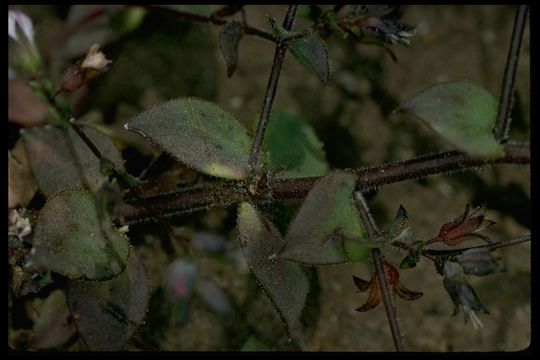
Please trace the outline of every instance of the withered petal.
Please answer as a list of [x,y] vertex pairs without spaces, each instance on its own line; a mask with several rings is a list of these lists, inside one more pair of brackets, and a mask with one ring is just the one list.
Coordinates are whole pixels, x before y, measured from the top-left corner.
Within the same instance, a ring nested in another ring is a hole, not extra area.
[[364,312],[372,309],[382,302],[382,295],[378,286],[374,286],[376,287],[372,287],[367,300],[362,306],[356,309],[356,311],[360,312]]
[[423,296],[423,293],[410,290],[406,288],[400,283],[398,283],[398,285],[394,288],[394,292],[401,298],[405,300],[410,301],[415,300]]
[[358,289],[362,292],[364,292],[368,290],[370,286],[371,282],[372,281],[367,281],[359,278],[353,275],[353,280]]

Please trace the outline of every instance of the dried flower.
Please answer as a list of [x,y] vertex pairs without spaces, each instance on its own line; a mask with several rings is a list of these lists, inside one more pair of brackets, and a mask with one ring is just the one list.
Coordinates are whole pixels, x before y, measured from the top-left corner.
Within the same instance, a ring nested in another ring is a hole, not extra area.
[[[383,301],[383,297],[378,278],[377,272],[374,272],[370,281],[369,282],[361,279],[355,276],[353,278],[355,284],[362,293],[369,289],[370,291],[367,301],[360,307],[355,310],[361,312],[371,310]],[[404,300],[411,301],[419,298],[424,294],[412,291],[404,287],[399,281],[399,273],[397,269],[384,260],[383,265],[386,280],[395,298],[395,293]]]
[[15,236],[21,240],[24,237],[30,234],[32,231],[30,219],[21,215],[15,208],[9,212],[8,223],[9,221],[8,230],[9,234]]
[[86,56],[80,64],[72,66],[65,71],[62,78],[62,90],[68,92],[72,92],[82,87],[95,78],[105,72],[113,61],[107,59],[103,53],[99,49],[99,45],[94,43],[89,50]]
[[408,46],[410,42],[408,38],[414,36],[416,32],[416,27],[397,20],[384,20],[372,17],[362,22],[360,27],[367,40],[374,40],[380,42],[392,44],[398,43],[404,46]]
[[32,21],[27,15],[20,11],[16,10],[8,10],[8,37],[12,39],[16,45],[13,51],[13,61],[23,69],[32,73],[36,72],[41,62],[40,56],[34,40],[34,30]]
[[489,249],[485,248],[474,248],[465,251],[456,257],[457,262],[461,265],[465,274],[470,274],[480,276],[486,275],[503,270],[503,266],[496,260]]
[[[492,226],[497,223],[484,219],[485,206],[478,207],[469,215],[470,205],[467,204],[463,215],[456,219],[441,226],[439,233],[436,237],[426,242],[426,245],[438,242],[442,242],[449,246],[453,246],[458,244],[465,240],[475,237],[479,238],[489,243],[492,243],[491,239],[487,236],[483,234],[478,234],[482,231]],[[474,214],[481,213],[478,215]]]
[[451,299],[455,307],[452,316],[454,316],[458,313],[460,306],[463,310],[465,315],[465,321],[470,318],[476,330],[484,325],[478,318],[475,311],[480,311],[486,314],[490,313],[481,302],[474,290],[467,282],[465,278],[462,266],[456,262],[448,261],[444,264],[443,273],[443,284]]

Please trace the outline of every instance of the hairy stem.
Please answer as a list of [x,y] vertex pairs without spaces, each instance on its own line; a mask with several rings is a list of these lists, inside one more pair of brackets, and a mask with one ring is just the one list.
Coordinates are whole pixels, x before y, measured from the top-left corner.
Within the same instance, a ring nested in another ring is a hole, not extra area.
[[[398,322],[397,321],[397,312],[395,304],[391,296],[391,292],[388,285],[385,274],[382,256],[379,249],[372,249],[372,256],[375,266],[380,287],[382,291],[384,304],[388,321],[391,329],[395,347],[397,351],[403,351],[404,349],[402,341]],[[354,197],[356,207],[367,231],[368,239],[371,241],[375,240],[380,234],[380,233],[372,217],[367,204],[361,192],[355,192]]]
[[[282,179],[268,179],[267,188],[255,194],[249,193],[242,182],[226,181],[187,189],[173,193],[154,196],[145,198],[143,203],[136,201],[123,205],[121,212],[127,221],[137,220],[149,216],[144,204],[163,214],[186,213],[194,211],[217,207],[227,207],[242,201],[248,201],[264,203],[280,200],[303,199],[321,177],[310,177],[306,178]],[[456,170],[461,170],[493,164],[530,164],[530,149],[529,144],[505,144],[505,157],[494,160],[486,160],[470,156],[457,151],[453,151],[423,156],[411,160],[393,162],[354,171],[358,178],[356,190],[363,191],[399,182]]]
[[[281,40],[279,40],[276,46],[273,62],[270,75],[267,86],[254,141],[251,148],[249,158],[249,163],[252,173],[255,173],[258,167],[263,142],[266,129],[268,124],[272,106],[275,97],[281,69],[287,49],[287,43]],[[283,28],[286,30],[291,30],[296,12],[297,5],[290,5],[283,23]]]
[[517,10],[515,20],[512,36],[511,43],[508,54],[504,75],[501,94],[499,103],[498,112],[494,133],[497,140],[505,143],[508,137],[508,132],[510,121],[510,113],[516,73],[519,57],[519,52],[527,15],[528,7],[527,5],[520,5]]
[[[145,5],[144,7],[152,11],[172,15],[176,17],[192,21],[199,22],[204,22],[209,23],[220,26],[226,24],[228,21],[215,16],[206,16],[184,12],[175,9],[167,8],[161,6],[155,5]],[[243,29],[245,34],[267,40],[272,42],[276,41],[273,34],[249,25],[243,23]]]
[[458,249],[444,250],[434,250],[426,249],[422,251],[423,256],[424,255],[438,256],[445,255],[457,255],[462,253],[465,251],[473,249],[479,249],[483,248],[487,249],[491,251],[504,247],[511,246],[527,242],[531,240],[531,233],[526,235],[512,239],[500,241],[495,243],[479,246]]

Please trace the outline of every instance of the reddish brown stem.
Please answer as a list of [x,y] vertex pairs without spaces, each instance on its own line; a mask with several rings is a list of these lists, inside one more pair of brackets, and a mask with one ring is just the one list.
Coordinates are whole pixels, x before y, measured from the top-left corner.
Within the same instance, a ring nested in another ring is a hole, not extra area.
[[[279,200],[303,199],[321,177],[309,177],[307,178],[281,179],[272,179],[268,181],[267,189],[263,189],[255,194],[250,194],[242,182],[226,181],[199,187],[191,188],[175,193],[149,197],[144,199],[144,205],[139,201],[134,201],[123,206],[121,213],[128,222],[150,216],[145,206],[149,207],[162,214],[186,213],[194,211],[216,207],[227,207],[246,200],[263,203]],[[356,190],[365,191],[375,188],[421,177],[493,164],[530,164],[530,149],[529,144],[505,144],[506,155],[502,158],[494,160],[487,160],[469,156],[457,151],[453,151],[419,157],[411,160],[393,162],[358,170],[352,170],[358,177]]]

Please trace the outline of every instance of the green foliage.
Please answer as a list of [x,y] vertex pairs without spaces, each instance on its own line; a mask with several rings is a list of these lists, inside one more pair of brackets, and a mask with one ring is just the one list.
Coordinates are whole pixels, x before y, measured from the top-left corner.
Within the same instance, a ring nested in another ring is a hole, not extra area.
[[497,100],[494,96],[484,89],[466,82],[450,82],[433,86],[421,92],[405,103],[400,106],[400,110],[415,116],[422,120],[440,135],[455,146],[471,155],[489,158],[496,158],[504,156],[503,146],[497,142],[492,131],[496,119],[497,109]]
[[135,252],[131,251],[128,265],[123,273],[112,280],[99,282],[89,282],[71,281],[68,290],[68,305],[80,335],[91,351],[120,351],[132,336],[145,317],[149,299],[149,290],[148,281],[142,263]]
[[[49,198],[60,191],[74,188],[78,188],[88,185],[94,193],[107,181],[107,177],[101,173],[100,162],[80,137],[71,129],[66,130],[53,126],[47,126],[27,129],[21,131],[24,140],[29,162],[35,179],[40,190]],[[84,127],[83,131],[88,137],[100,150],[103,155],[115,164],[119,169],[123,169],[123,161],[121,155],[109,138],[91,127]]]
[[328,171],[328,165],[326,161],[323,145],[317,137],[311,126],[301,117],[291,112],[285,111],[276,111],[271,114],[264,141],[265,148],[269,152],[268,159],[267,169],[275,173],[277,178],[290,178],[316,176],[326,175]]
[[179,98],[154,107],[141,113],[125,126],[128,130],[137,132],[178,160],[193,168],[206,174],[218,177],[233,179],[241,179],[246,177],[249,172],[248,158],[251,145],[251,140],[245,128],[231,115],[227,113],[213,103],[194,98]]
[[360,246],[350,245],[349,249],[354,252],[350,255],[357,261],[368,256],[371,245],[363,244],[365,233],[364,227],[360,219],[352,199],[352,195],[356,182],[355,175],[342,171],[334,171],[322,179],[312,188],[291,225],[285,239],[285,246],[279,254],[283,258],[307,264],[336,264],[350,261],[347,252],[344,248],[344,241],[358,241]]
[[33,337],[29,348],[36,349],[45,349],[58,347],[67,341],[75,332],[74,327],[68,323],[69,312],[66,301],[66,296],[63,290],[55,290],[44,300],[38,316],[34,323],[33,330]]
[[278,311],[285,323],[289,332],[294,333],[299,323],[300,316],[304,307],[308,290],[308,280],[299,265],[291,263],[276,256],[276,253],[284,246],[284,240],[275,226],[265,218],[259,214],[251,204],[244,202],[239,205],[238,217],[239,241],[250,268],[259,283]]
[[307,69],[314,74],[326,85],[329,81],[329,74],[328,53],[326,45],[320,36],[312,30],[309,35],[293,41],[289,49],[296,59]]
[[129,244],[127,238],[109,223],[99,222],[93,195],[89,191],[82,189],[72,189],[57,193],[51,198],[40,212],[36,225],[32,248],[27,266],[33,268],[44,268],[66,276],[72,279],[79,279],[102,280],[109,279],[122,273],[127,263],[129,252]]

